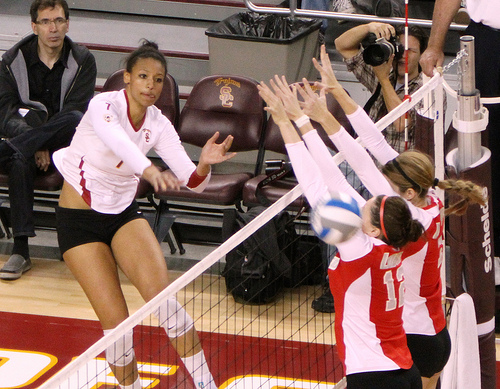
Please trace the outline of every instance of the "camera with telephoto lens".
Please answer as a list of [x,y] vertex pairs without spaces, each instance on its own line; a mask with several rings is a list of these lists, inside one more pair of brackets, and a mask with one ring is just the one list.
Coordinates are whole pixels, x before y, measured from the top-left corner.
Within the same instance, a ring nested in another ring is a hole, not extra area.
[[403,56],[404,50],[404,46],[399,41],[396,36],[392,36],[388,41],[384,38],[377,38],[374,33],[369,33],[362,43],[364,48],[363,55],[364,62],[372,66],[378,66],[388,61],[391,55],[395,54],[395,61],[399,60]]

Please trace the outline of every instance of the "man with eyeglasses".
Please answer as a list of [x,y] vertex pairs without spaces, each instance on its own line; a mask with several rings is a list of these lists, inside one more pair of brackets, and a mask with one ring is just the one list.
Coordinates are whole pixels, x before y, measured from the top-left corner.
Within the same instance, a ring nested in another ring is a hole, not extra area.
[[23,39],[3,55],[0,70],[0,163],[0,168],[9,174],[9,195],[14,242],[12,254],[0,271],[0,279],[13,280],[18,278],[31,267],[28,238],[35,236],[33,207],[34,201],[34,178],[40,172],[46,172],[53,167],[51,163],[51,154],[56,150],[69,145],[75,130],[94,93],[96,77],[96,66],[94,56],[84,47],[76,44],[66,36],[69,28],[69,10],[66,0],[33,0],[30,11],[33,34]]

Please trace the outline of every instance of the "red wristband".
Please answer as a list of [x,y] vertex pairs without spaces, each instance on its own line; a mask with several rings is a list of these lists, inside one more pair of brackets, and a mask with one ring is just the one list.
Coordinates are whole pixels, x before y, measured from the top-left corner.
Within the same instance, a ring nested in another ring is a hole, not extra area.
[[196,171],[196,169],[192,174],[186,186],[190,188],[194,188],[198,186],[206,179],[207,175],[203,176],[198,175]]

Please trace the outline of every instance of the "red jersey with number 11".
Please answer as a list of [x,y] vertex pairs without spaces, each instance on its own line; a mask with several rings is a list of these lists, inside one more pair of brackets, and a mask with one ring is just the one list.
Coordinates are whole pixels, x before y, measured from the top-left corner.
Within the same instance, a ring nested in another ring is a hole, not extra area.
[[330,285],[335,301],[336,312],[335,331],[339,355],[344,363],[347,374],[371,371],[382,371],[411,368],[413,362],[406,341],[406,337],[402,324],[403,296],[404,292],[402,268],[402,251],[397,250],[372,237],[373,245],[371,251],[361,258],[342,260],[342,247],[339,247],[340,257],[336,257],[330,265],[329,274]]

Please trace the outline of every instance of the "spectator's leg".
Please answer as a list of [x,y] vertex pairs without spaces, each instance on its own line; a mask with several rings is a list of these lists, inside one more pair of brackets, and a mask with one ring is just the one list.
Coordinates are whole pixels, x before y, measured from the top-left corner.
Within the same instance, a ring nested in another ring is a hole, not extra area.
[[[36,151],[48,149],[52,151],[69,145],[74,134],[75,130],[81,119],[82,113],[78,111],[72,111],[67,113],[56,115],[46,123],[39,127],[33,129],[14,138],[9,139],[7,142],[15,151],[23,155],[27,160],[33,156]],[[2,150],[0,148],[0,155]]]
[[[325,11],[329,11],[330,7],[330,0],[302,0],[301,4],[301,8],[304,9],[314,10]],[[328,25],[328,23],[327,19],[323,19],[321,29],[322,33],[324,34]]]
[[34,200],[34,180],[36,173],[36,165],[33,158],[27,160],[18,154],[14,154],[9,165],[9,196],[10,202],[11,222],[14,239],[14,245],[12,253],[9,259],[0,271],[0,279],[8,280],[12,280],[20,278],[22,274],[31,268],[31,264],[28,243],[28,237],[35,237],[33,208]]

